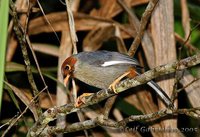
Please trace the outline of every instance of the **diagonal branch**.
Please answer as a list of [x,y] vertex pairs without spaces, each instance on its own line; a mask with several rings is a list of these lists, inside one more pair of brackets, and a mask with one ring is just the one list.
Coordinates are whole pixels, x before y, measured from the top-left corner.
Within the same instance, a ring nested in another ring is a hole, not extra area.
[[147,24],[152,13],[159,0],[150,0],[149,4],[148,4],[146,9],[141,18],[139,29],[135,38],[128,52],[129,56],[133,57],[136,51],[139,46],[140,43],[143,37],[144,32]]
[[[165,75],[177,71],[177,67],[180,71],[181,70],[200,64],[200,53],[199,53],[195,55],[181,60],[180,61],[176,61],[165,65],[159,66],[140,75],[132,79],[127,79],[123,81],[118,85],[117,84],[116,91],[118,92],[122,92],[130,88],[146,83],[151,80],[162,75]],[[39,118],[39,119],[32,127],[29,131],[27,136],[36,136],[42,132],[49,122],[55,120],[57,115],[66,115],[77,111],[81,108],[89,106],[97,103],[105,99],[114,95],[114,92],[108,89],[109,90],[100,90],[99,92],[95,93],[90,96],[86,98],[86,103],[80,106],[80,108],[76,108],[75,109],[74,104],[67,104],[63,106],[59,107],[50,108],[42,114]]]

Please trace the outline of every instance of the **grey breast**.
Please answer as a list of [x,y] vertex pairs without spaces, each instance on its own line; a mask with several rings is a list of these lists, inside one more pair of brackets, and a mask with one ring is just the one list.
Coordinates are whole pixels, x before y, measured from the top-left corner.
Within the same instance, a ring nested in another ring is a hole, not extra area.
[[[112,85],[112,82],[128,70],[129,66],[125,65],[112,66],[106,67],[96,67],[89,65],[80,65],[79,63],[80,66],[75,72],[74,74],[76,78],[83,82],[96,87],[103,89],[108,88],[111,83]],[[78,69],[82,69],[87,70],[89,71],[82,71]]]

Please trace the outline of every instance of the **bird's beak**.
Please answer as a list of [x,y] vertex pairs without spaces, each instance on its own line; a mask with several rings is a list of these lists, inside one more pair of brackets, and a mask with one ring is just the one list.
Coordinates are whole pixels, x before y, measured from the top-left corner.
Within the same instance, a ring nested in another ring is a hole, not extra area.
[[70,75],[67,75],[64,79],[64,84],[66,87],[69,80],[70,76]]

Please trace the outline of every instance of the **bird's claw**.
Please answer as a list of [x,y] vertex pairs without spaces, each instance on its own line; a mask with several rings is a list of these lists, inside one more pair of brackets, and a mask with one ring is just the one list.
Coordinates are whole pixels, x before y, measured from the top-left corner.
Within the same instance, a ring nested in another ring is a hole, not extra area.
[[130,71],[128,71],[126,72],[115,80],[111,85],[110,83],[109,89],[113,90],[114,93],[117,94],[119,93],[117,92],[115,86],[125,77],[129,74],[130,74]]
[[87,96],[90,96],[94,93],[84,93],[78,97],[75,102],[74,106],[77,108],[81,106],[81,105],[86,103],[87,100],[86,99]]
[[115,80],[109,87],[109,89],[114,90],[112,91],[116,94],[117,94],[119,93],[115,90],[117,89],[115,88],[118,83],[125,77],[130,74],[130,71],[129,71],[127,72],[126,72]]
[[119,94],[118,93],[116,90],[115,86],[117,85],[118,81],[114,81],[109,87],[110,91],[111,89],[115,94]]

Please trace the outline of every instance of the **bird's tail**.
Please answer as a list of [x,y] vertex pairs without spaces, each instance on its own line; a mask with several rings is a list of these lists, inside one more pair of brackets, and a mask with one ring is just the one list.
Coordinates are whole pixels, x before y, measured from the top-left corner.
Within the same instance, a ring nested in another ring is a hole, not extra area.
[[165,92],[161,89],[159,85],[158,85],[153,81],[149,81],[147,84],[156,91],[156,92],[159,96],[164,102],[165,104],[171,108],[173,108],[174,107],[172,102],[171,101],[171,100]]

